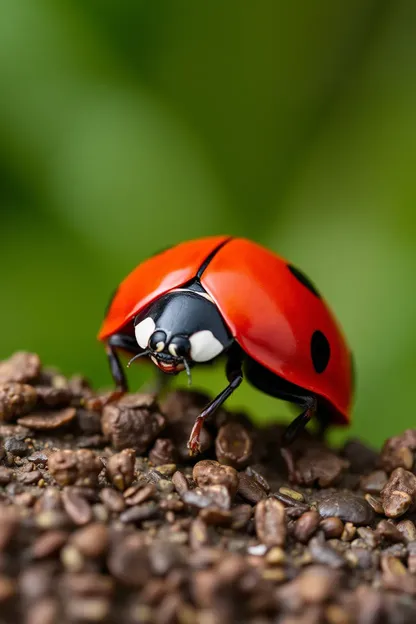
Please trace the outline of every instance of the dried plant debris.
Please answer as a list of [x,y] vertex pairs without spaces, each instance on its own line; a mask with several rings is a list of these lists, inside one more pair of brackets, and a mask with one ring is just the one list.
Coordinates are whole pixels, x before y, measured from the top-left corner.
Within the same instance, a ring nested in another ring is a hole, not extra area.
[[209,397],[190,391],[172,391],[160,400],[153,395],[134,393],[110,404],[81,377],[66,378],[57,371],[43,369],[38,355],[20,352],[0,364],[0,619],[3,624],[86,624],[90,623],[157,624],[268,624],[413,624],[416,620],[416,472],[413,459],[416,448],[416,430],[409,430],[387,441],[379,455],[355,439],[336,452],[306,432],[282,458],[280,451],[282,424],[256,430],[243,414],[230,414],[223,409],[205,425],[201,456],[190,458],[185,445],[194,419]]

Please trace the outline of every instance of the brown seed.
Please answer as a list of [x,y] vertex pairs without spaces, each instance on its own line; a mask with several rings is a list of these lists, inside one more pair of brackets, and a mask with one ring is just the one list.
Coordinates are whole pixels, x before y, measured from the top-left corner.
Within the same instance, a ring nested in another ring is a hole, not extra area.
[[304,569],[294,580],[279,588],[277,594],[281,602],[288,608],[306,604],[309,605],[320,604],[326,601],[335,594],[339,585],[340,576],[333,570],[321,565],[313,565]]
[[396,526],[397,530],[403,535],[405,542],[411,542],[416,541],[416,528],[414,523],[409,519],[405,520],[401,520]]
[[109,540],[108,530],[106,526],[100,523],[93,523],[77,531],[71,535],[71,543],[83,556],[93,558],[101,556],[106,552]]
[[267,498],[267,493],[252,476],[250,476],[245,472],[240,472],[239,477],[238,494],[243,498],[249,502],[254,504],[258,502]]
[[388,478],[387,474],[382,470],[378,470],[372,472],[368,475],[361,477],[360,482],[360,486],[362,490],[368,493],[373,494],[379,494],[387,482]]
[[307,543],[312,536],[318,528],[321,518],[318,512],[314,510],[306,512],[299,517],[296,521],[294,527],[294,535],[296,539],[303,543]]
[[71,400],[72,396],[70,389],[66,386],[61,387],[57,387],[45,385],[37,385],[34,389],[37,395],[38,404],[42,406],[52,407],[65,406],[69,405]]
[[257,470],[252,466],[248,466],[245,471],[245,473],[254,478],[261,487],[268,493],[270,492],[270,486],[266,478]]
[[383,507],[380,499],[369,494],[365,494],[365,499],[372,508],[373,509],[375,513],[380,515],[384,513]]
[[102,622],[108,619],[110,609],[110,603],[109,599],[92,597],[86,598],[77,598],[77,597],[66,603],[66,612],[70,622]]
[[42,473],[38,470],[33,470],[33,471],[22,474],[19,477],[19,481],[25,485],[33,485],[37,483],[42,477]]
[[416,449],[416,429],[409,429],[400,435],[391,438],[386,441],[381,452],[381,463],[386,472],[390,473],[397,468],[401,467],[407,470],[411,470],[413,465],[413,453]]
[[340,538],[343,532],[344,528],[344,524],[339,518],[335,517],[328,517],[320,520],[320,527],[323,531],[327,539],[336,538]]
[[116,404],[110,403],[104,407],[102,419],[102,430],[104,435],[109,439],[116,450],[121,450],[127,448],[132,448],[139,453],[143,453],[149,446],[151,442],[155,439],[165,426],[165,418],[159,413],[158,408],[154,401],[154,397],[148,395],[132,394],[124,397]]
[[156,493],[156,488],[154,484],[151,483],[143,486],[137,486],[132,493],[128,496],[126,496],[126,491],[124,496],[126,504],[130,506],[138,505],[154,497]]
[[386,520],[381,520],[378,524],[376,529],[376,533],[378,537],[394,543],[399,543],[404,541],[404,536],[393,523]]
[[118,581],[124,585],[134,587],[140,587],[148,581],[149,575],[149,567],[148,550],[144,545],[141,537],[135,533],[129,536],[116,542],[107,561],[108,567],[111,573]]
[[153,502],[140,505],[131,507],[122,513],[121,513],[119,518],[121,522],[126,523],[140,523],[153,517],[157,515],[158,511],[158,506]]
[[273,498],[268,498],[257,503],[255,514],[255,523],[257,536],[260,541],[269,546],[283,546],[286,539],[286,528],[285,509],[282,503]]
[[82,597],[110,597],[114,592],[114,580],[109,576],[101,574],[89,572],[83,572],[74,574],[69,572],[63,575],[62,579],[62,590],[64,594],[69,594],[69,598]]
[[270,549],[265,556],[265,559],[269,565],[279,565],[283,564],[286,560],[286,556],[284,551],[282,548],[275,546]]
[[42,496],[36,501],[35,506],[35,512],[38,513],[42,511],[55,510],[61,510],[62,508],[61,493],[57,488],[53,487],[47,487],[44,492]]
[[357,530],[357,529],[352,522],[346,522],[344,526],[344,528],[343,532],[341,536],[341,540],[344,542],[351,542],[354,538],[356,534]]
[[22,351],[14,353],[8,360],[0,361],[0,383],[5,383],[14,382],[23,383],[35,380],[39,376],[41,369],[41,363],[38,355]]
[[295,463],[296,479],[298,483],[310,486],[316,483],[321,487],[328,487],[334,484],[339,480],[343,473],[349,467],[349,462],[343,459],[326,449],[310,447],[304,453]]
[[52,595],[54,587],[54,571],[57,565],[44,562],[37,562],[25,566],[21,571],[19,575],[19,592],[23,600],[32,604],[47,596]]
[[191,549],[194,550],[198,549],[209,544],[209,534],[207,525],[202,518],[196,518],[191,524],[189,532],[189,541]]
[[75,484],[88,487],[97,485],[98,480],[98,476],[101,471],[103,466],[101,460],[90,450],[84,449],[80,449],[75,451],[69,450],[64,450],[55,452],[50,455],[48,463],[49,471],[61,487],[62,486]]
[[55,624],[60,620],[59,615],[59,606],[57,600],[54,598],[42,598],[41,600],[31,605],[27,612],[27,616],[24,624]]
[[222,464],[231,466],[235,468],[240,469],[247,465],[252,455],[253,443],[249,432],[243,425],[237,422],[228,422],[221,426],[218,432],[215,443],[216,454],[218,461]]
[[284,487],[280,487],[279,489],[279,493],[289,497],[295,501],[298,502],[304,502],[304,498],[303,494],[294,490],[290,488]]
[[234,496],[237,490],[239,482],[239,477],[237,472],[232,466],[224,466],[217,462],[212,460],[203,460],[194,465],[193,472],[193,477],[199,487],[214,485],[222,485],[227,488],[231,496]]
[[78,408],[76,414],[76,420],[77,426],[81,432],[92,439],[102,440],[101,431],[101,415],[97,412],[84,409]]
[[12,598],[16,591],[16,584],[14,580],[0,573],[0,604],[4,603]]
[[330,567],[336,569],[343,568],[346,564],[344,557],[332,548],[322,539],[318,536],[311,539],[309,543],[309,549],[313,559],[316,562]]
[[373,519],[373,512],[371,508],[365,500],[353,494],[346,492],[336,492],[317,502],[318,511],[323,518],[333,516],[338,517],[342,520],[351,522],[357,525],[370,525]]
[[74,523],[75,524],[80,526],[86,524],[92,520],[92,509],[89,503],[82,497],[70,488],[65,488],[62,494],[62,500],[65,511]]
[[185,476],[182,472],[178,471],[177,471],[173,474],[172,478],[172,482],[175,488],[175,489],[180,496],[189,489],[189,485],[187,480]]
[[115,487],[121,491],[123,491],[130,486],[134,479],[135,469],[135,453],[134,449],[124,449],[124,450],[111,456],[108,461],[106,467],[107,476],[110,481]]
[[416,574],[416,543],[414,542],[409,542],[408,545],[408,549],[409,553],[408,558],[408,568],[410,573],[412,574]]
[[115,490],[111,488],[103,488],[100,492],[100,498],[107,509],[112,512],[118,513],[122,512],[125,508],[125,501],[123,497],[120,493]]
[[230,511],[226,511],[215,507],[208,507],[203,509],[199,512],[199,516],[207,525],[226,526],[230,525],[232,521],[232,515]]
[[0,525],[0,553],[6,548],[17,529],[19,520],[19,516],[16,508],[0,505],[0,516],[1,520]]
[[35,523],[38,528],[42,530],[59,529],[67,529],[70,522],[67,514],[61,511],[50,510],[39,512],[35,517]]
[[243,529],[247,525],[251,518],[253,513],[253,509],[250,505],[246,504],[242,504],[236,506],[232,508],[231,512],[232,518],[232,522],[231,527],[235,530],[239,530]]
[[387,589],[389,589],[414,595],[416,594],[416,578],[409,573],[403,564],[399,559],[392,556],[382,556],[381,562],[383,586]]
[[36,465],[41,464],[45,466],[47,465],[49,456],[51,453],[48,449],[44,449],[42,450],[33,452],[29,457],[28,455],[28,461],[31,462]]
[[12,436],[5,439],[4,446],[4,450],[11,454],[11,455],[19,457],[23,457],[27,455],[29,449],[26,443],[20,435],[18,436]]
[[22,415],[30,411],[35,406],[37,399],[36,391],[33,387],[25,384],[12,382],[10,383],[4,383],[0,384],[0,421],[13,421],[17,417]]
[[68,407],[57,411],[53,411],[37,412],[17,419],[18,424],[27,427],[36,431],[53,430],[66,425],[75,419],[76,409],[72,407]]
[[412,473],[402,468],[396,468],[392,473],[388,481],[381,492],[381,499],[385,515],[389,517],[397,517],[402,515],[407,511],[414,508],[416,504],[416,476]]
[[360,537],[365,543],[369,548],[374,549],[378,544],[379,540],[379,536],[373,530],[368,527],[361,527],[356,531]]
[[32,557],[35,559],[41,559],[52,556],[60,551],[67,541],[68,537],[68,532],[60,530],[52,530],[44,533],[37,538],[34,542],[31,551]]
[[176,462],[177,456],[176,450],[174,444],[170,439],[158,438],[155,442],[152,448],[149,453],[149,459],[153,466],[158,466],[166,464],[171,464]]
[[12,480],[13,476],[13,471],[9,468],[4,467],[6,466],[0,466],[0,485],[6,485]]
[[200,509],[212,506],[220,508],[220,509],[229,510],[231,506],[231,501],[228,489],[223,485],[214,485],[201,488],[197,488],[184,492],[181,498],[187,504]]
[[162,464],[157,467],[158,472],[162,475],[166,477],[172,477],[175,472],[177,467],[176,464]]

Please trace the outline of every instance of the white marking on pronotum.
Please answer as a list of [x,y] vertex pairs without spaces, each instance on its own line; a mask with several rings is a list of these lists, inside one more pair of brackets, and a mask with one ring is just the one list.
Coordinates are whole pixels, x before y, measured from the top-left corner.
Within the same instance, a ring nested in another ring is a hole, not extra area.
[[148,317],[139,323],[135,327],[135,334],[137,342],[142,349],[147,349],[149,339],[155,329],[155,323],[152,318]]
[[192,293],[200,296],[206,299],[212,303],[215,304],[214,300],[212,298],[208,293],[184,288],[178,288],[171,291],[172,292],[181,292]]
[[211,360],[222,352],[224,348],[221,342],[215,337],[211,331],[207,330],[202,330],[195,333],[189,338],[191,346],[191,359],[196,362],[203,362]]

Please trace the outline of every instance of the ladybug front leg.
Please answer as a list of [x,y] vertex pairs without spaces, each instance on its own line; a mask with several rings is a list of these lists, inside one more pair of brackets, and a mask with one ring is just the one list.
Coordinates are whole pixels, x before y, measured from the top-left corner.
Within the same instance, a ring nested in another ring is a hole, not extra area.
[[106,405],[119,399],[128,391],[128,387],[127,380],[122,367],[117,351],[118,348],[122,349],[131,353],[137,352],[138,348],[136,341],[131,337],[120,334],[113,334],[108,340],[106,347],[106,351],[110,367],[111,374],[116,386],[115,390],[104,397],[94,398],[94,409],[101,409]]
[[116,392],[123,394],[128,392],[128,383],[117,352],[117,349],[121,349],[130,353],[136,354],[140,350],[135,339],[129,336],[122,334],[113,334],[108,340],[106,347],[106,351],[110,367],[111,374],[116,385]]
[[197,417],[193,426],[188,443],[188,447],[192,456],[200,452],[199,440],[205,419],[216,411],[243,381],[242,366],[242,359],[240,354],[230,353],[227,362],[226,369],[226,373],[229,384],[217,397],[213,399],[201,413]]

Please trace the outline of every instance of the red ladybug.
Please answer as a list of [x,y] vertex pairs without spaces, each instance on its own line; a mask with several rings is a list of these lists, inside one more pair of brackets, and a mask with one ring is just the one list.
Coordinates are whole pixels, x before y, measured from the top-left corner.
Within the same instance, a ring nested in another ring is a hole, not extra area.
[[302,272],[284,259],[246,239],[217,236],[182,243],[144,261],[125,278],[113,297],[98,337],[105,342],[112,374],[119,392],[127,392],[127,382],[117,354],[117,348],[135,355],[130,362],[140,356],[148,356],[162,372],[174,375],[185,369],[189,377],[192,366],[226,355],[227,387],[210,402],[196,420],[188,445],[193,452],[199,449],[199,437],[204,419],[222,404],[240,384],[244,376],[258,389],[272,396],[298,404],[303,411],[288,428],[286,438],[288,443],[316,412],[321,419],[340,424],[349,424],[352,398],[352,365],[351,354],[339,326],[316,288]]

